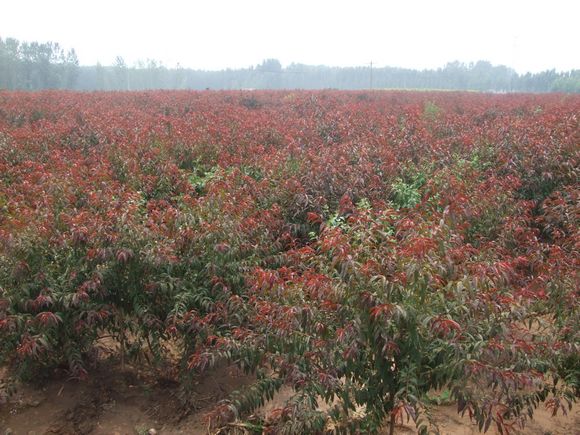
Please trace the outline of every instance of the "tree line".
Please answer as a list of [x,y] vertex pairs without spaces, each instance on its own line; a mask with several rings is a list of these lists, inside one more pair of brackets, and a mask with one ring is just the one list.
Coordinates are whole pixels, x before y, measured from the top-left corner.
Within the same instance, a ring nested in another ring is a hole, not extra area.
[[112,65],[80,66],[74,49],[65,52],[57,43],[21,42],[12,38],[0,39],[0,89],[24,89],[31,90],[48,89],[101,90],[189,89],[322,89],[326,88],[347,89],[443,89],[506,92],[580,92],[580,70],[558,72],[553,69],[537,73],[518,74],[515,70],[503,65],[496,66],[487,61],[472,63],[451,62],[441,68],[421,70],[393,67],[374,68],[370,65],[355,67],[314,66],[294,63],[284,68],[277,59],[267,59],[258,65],[247,68],[212,71],[189,69],[178,66],[170,68],[155,60],[140,61],[129,67],[122,57],[117,57]]
[[19,89],[34,90],[55,88],[60,89],[74,89],[79,83],[79,75],[80,71],[78,58],[74,49],[66,51],[57,43],[51,42],[40,43],[36,42],[21,42],[12,38],[0,39],[0,89]]

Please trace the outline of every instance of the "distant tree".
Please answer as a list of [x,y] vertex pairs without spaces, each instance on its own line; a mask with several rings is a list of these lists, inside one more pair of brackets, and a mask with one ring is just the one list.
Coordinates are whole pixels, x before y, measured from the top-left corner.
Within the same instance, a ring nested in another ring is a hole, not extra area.
[[179,63],[178,63],[173,71],[171,87],[175,89],[181,89],[185,88],[185,82],[186,76],[185,71]]
[[63,74],[62,83],[62,87],[70,89],[75,87],[78,78],[79,72],[79,61],[75,50],[71,48],[65,56],[63,56],[62,62]]
[[262,62],[262,64],[257,66],[256,70],[264,72],[274,72],[278,73],[282,71],[282,66],[278,59],[267,59]]
[[259,85],[255,87],[266,88],[281,88],[281,82],[282,66],[280,62],[276,59],[266,59],[261,64],[256,67],[257,77]]
[[160,75],[161,77],[160,71],[162,67],[161,63],[153,59],[148,59],[146,64],[147,76],[147,88],[151,89],[158,88],[163,88],[160,84]]
[[79,63],[74,48],[66,53],[58,43],[48,42],[44,43],[32,42],[20,42],[12,38],[4,40],[0,39],[0,87],[11,89],[27,89],[32,90],[50,88],[74,88],[78,74]]
[[96,89],[99,90],[104,90],[105,88],[105,71],[102,65],[98,62],[97,63],[95,68],[96,72],[96,81],[95,79],[96,85]]
[[565,73],[554,81],[552,85],[552,90],[558,92],[565,92],[580,93],[580,70],[574,70],[568,73]]
[[19,45],[18,41],[12,38],[9,38],[4,41],[0,38],[0,88],[9,89],[13,89],[19,87],[18,78],[20,74],[21,64],[19,57]]
[[116,89],[125,90],[130,90],[129,81],[129,70],[122,56],[118,56],[115,58],[114,67],[115,82],[114,86]]

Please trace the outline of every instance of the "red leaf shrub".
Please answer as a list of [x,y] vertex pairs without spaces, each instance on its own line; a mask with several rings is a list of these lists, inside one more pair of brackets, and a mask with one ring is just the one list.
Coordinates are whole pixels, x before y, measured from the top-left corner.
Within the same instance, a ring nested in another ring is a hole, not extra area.
[[287,404],[263,421],[264,430],[310,433],[332,428],[338,431],[374,431],[384,423],[408,416],[424,431],[429,425],[426,394],[431,388],[449,388],[460,412],[467,412],[486,430],[492,423],[507,433],[544,400],[555,412],[579,394],[578,271],[580,265],[578,221],[578,97],[557,95],[493,95],[458,93],[374,92],[361,99],[358,92],[195,92],[79,93],[46,91],[37,93],[0,92],[0,357],[27,375],[65,364],[74,377],[82,378],[100,335],[113,335],[129,357],[146,351],[160,361],[169,340],[177,350],[184,387],[191,374],[227,359],[258,375],[256,384],[237,393],[215,410],[213,423],[245,415],[268,400],[285,383],[296,391]]

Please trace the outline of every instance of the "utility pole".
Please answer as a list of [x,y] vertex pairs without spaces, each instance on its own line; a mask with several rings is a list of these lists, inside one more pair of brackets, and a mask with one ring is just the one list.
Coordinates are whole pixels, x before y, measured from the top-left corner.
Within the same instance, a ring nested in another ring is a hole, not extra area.
[[370,65],[370,90],[374,89],[373,88],[373,63],[371,60]]

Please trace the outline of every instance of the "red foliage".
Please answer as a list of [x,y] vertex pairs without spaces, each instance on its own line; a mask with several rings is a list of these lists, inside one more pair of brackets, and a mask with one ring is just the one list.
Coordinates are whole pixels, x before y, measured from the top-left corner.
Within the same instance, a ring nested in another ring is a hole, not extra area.
[[[497,95],[462,93],[360,92],[252,92],[260,106],[250,110],[243,102],[246,92],[32,93],[1,91],[0,102],[0,358],[14,362],[14,356],[49,366],[66,362],[74,376],[84,377],[83,359],[102,330],[124,340],[126,326],[142,341],[173,339],[180,344],[182,367],[202,371],[225,357],[250,370],[267,367],[296,390],[345,400],[360,393],[340,394],[341,378],[356,380],[360,389],[382,385],[378,372],[399,376],[409,337],[418,340],[418,352],[453,348],[454,377],[504,387],[491,404],[484,398],[461,396],[463,409],[480,420],[510,431],[507,410],[527,388],[547,388],[549,375],[565,379],[576,361],[579,251],[578,136],[579,97],[556,95]],[[417,402],[407,390],[395,397],[360,400],[366,407],[385,399],[394,418],[417,417]],[[277,410],[267,422],[272,426],[298,416],[299,406]],[[221,422],[237,414],[237,409],[229,402],[215,411]],[[565,400],[558,395],[547,404],[557,411]],[[540,358],[546,377],[528,362]],[[412,360],[419,365],[434,355],[421,355]],[[550,314],[554,319],[550,329],[541,323]],[[427,374],[416,385],[433,382]],[[426,108],[437,106],[435,118]],[[404,330],[416,320],[415,331]]]

